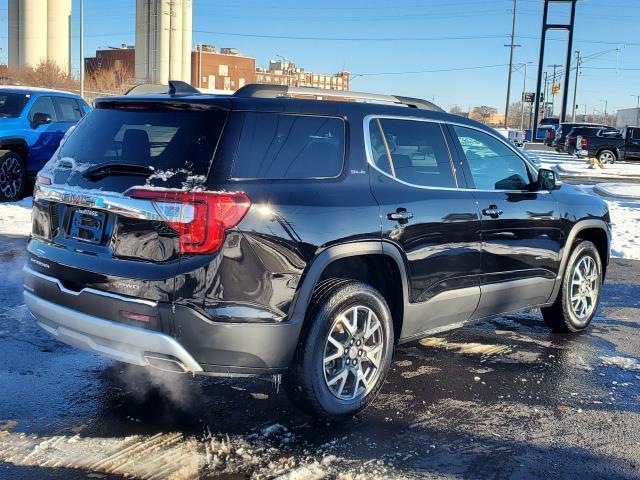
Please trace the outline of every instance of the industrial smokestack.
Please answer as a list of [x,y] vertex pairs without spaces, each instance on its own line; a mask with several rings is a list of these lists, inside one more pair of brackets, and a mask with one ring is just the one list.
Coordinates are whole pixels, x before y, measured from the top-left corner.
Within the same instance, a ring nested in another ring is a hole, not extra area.
[[47,59],[56,64],[66,73],[70,73],[70,30],[71,8],[71,0],[48,0],[47,11]]
[[136,78],[140,81],[154,83],[167,84],[169,79],[190,82],[192,27],[192,0],[136,0]]

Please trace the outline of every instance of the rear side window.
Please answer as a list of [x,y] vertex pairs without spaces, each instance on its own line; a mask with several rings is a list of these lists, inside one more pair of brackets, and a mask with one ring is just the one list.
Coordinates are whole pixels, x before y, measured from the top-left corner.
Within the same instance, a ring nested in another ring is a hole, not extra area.
[[82,117],[80,109],[76,100],[71,98],[61,97],[53,97],[55,103],[57,107],[59,116],[57,120],[64,122],[77,122]]
[[331,117],[279,114],[255,112],[233,113],[234,123],[240,124],[240,134],[231,175],[235,179],[294,179],[327,178],[338,177],[343,169],[345,124],[342,119]]
[[375,118],[369,122],[369,133],[370,147],[369,156],[374,166],[388,175],[413,185],[421,186],[455,188],[456,186],[449,154],[441,128],[438,123],[401,119]]

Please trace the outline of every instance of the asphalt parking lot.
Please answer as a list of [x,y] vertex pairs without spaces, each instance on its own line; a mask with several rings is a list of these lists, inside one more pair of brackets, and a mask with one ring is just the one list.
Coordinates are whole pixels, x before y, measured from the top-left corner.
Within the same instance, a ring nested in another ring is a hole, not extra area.
[[2,236],[0,243],[0,352],[0,479],[144,478],[387,478],[391,477],[507,479],[516,478],[640,478],[640,261],[612,260],[598,316],[589,331],[578,335],[551,334],[535,311],[500,318],[398,347],[393,369],[381,394],[364,414],[342,424],[315,421],[295,410],[277,383],[270,380],[237,380],[159,374],[118,364],[56,342],[40,331],[22,304],[20,270],[24,262],[25,238]]

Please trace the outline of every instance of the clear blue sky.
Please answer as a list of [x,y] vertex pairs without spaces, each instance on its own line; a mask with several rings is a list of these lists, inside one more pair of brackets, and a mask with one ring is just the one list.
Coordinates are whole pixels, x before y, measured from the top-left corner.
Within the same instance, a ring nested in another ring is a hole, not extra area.
[[[193,0],[193,43],[210,43],[220,47],[237,47],[245,54],[255,57],[258,65],[264,66],[278,55],[290,58],[305,69],[328,73],[346,69],[354,76],[351,89],[356,90],[399,94],[433,99],[444,108],[457,104],[464,108],[485,104],[504,110],[508,55],[506,45],[511,27],[512,0],[369,0],[306,2],[295,0]],[[574,48],[593,58],[585,62],[579,85],[577,102],[583,109],[603,111],[607,99],[609,111],[636,105],[631,94],[640,94],[640,0],[578,0]],[[135,0],[85,0],[85,56],[93,55],[96,48],[134,42],[135,24]],[[534,62],[529,68],[527,90],[534,90],[543,0],[518,0],[515,43],[523,45],[515,51],[515,62]],[[550,32],[545,65],[563,62],[566,49],[565,32]],[[7,0],[0,0],[0,64],[7,61]],[[74,67],[78,65],[78,22],[79,0],[73,0],[73,32]],[[519,98],[524,78],[521,66],[515,66],[512,100]],[[558,6],[552,10],[551,20],[560,21],[568,17],[568,11]],[[468,68],[483,67],[478,69],[431,72],[424,71]],[[418,73],[379,75],[358,75],[422,71]],[[305,37],[309,38],[275,38],[271,37]]]

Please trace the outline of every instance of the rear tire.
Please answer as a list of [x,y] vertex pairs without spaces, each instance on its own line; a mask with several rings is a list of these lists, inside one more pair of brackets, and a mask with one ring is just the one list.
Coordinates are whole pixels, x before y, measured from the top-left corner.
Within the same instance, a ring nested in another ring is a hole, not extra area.
[[600,162],[604,164],[609,164],[607,163],[614,164],[617,159],[615,152],[614,152],[610,150],[601,150],[603,151],[599,152],[597,157]]
[[337,279],[330,279],[320,283],[314,293],[307,319],[312,323],[301,341],[293,364],[284,378],[285,388],[292,402],[300,409],[314,416],[335,419],[351,416],[365,409],[373,400],[383,384],[392,360],[394,336],[393,325],[390,312],[384,297],[370,285],[357,281]]
[[7,202],[20,200],[27,180],[27,174],[24,162],[19,154],[10,150],[0,150],[0,202]]
[[599,254],[593,243],[589,241],[581,241],[573,249],[563,276],[561,288],[553,305],[541,309],[544,320],[555,332],[578,332],[587,328],[595,315],[600,297],[602,282],[602,266]]

